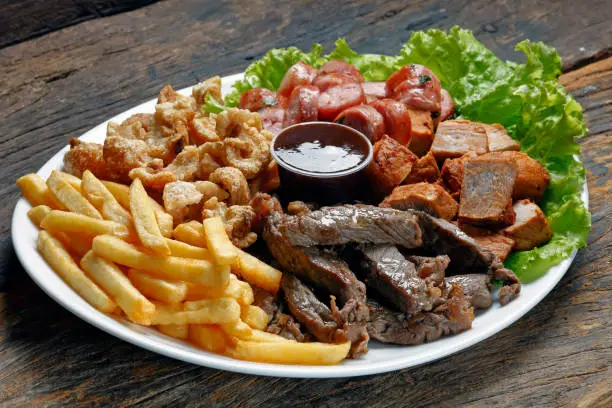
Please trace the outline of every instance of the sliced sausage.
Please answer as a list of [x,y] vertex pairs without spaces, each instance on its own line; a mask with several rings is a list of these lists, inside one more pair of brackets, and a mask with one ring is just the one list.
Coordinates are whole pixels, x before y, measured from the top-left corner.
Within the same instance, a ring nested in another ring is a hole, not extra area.
[[355,83],[359,82],[354,76],[338,73],[328,73],[324,74],[319,74],[314,80],[312,84],[313,85],[319,88],[322,92],[327,90],[328,88],[349,83]]
[[366,99],[362,88],[360,84],[352,83],[354,84],[346,84],[332,87],[321,93],[318,100],[319,106],[319,120],[331,121],[338,116],[339,113],[350,107],[365,103]]
[[363,82],[364,80],[362,75],[356,67],[346,62],[339,60],[331,60],[326,63],[320,68],[320,74],[336,73],[348,75],[354,77],[356,80],[356,82]]
[[268,89],[262,88],[254,88],[243,93],[240,99],[239,107],[242,109],[247,109],[253,112],[256,112],[262,109],[267,107],[271,107],[277,105],[276,93]]
[[412,64],[402,68],[391,75],[386,82],[386,96],[412,106],[418,109],[426,110],[432,112],[440,112],[441,91],[441,85],[439,80],[433,72],[424,66],[416,64]]
[[283,123],[285,114],[285,110],[279,107],[268,107],[270,108],[265,108],[259,111],[259,115],[261,116],[263,128],[269,131],[275,135],[279,133],[283,128]]
[[454,102],[449,92],[442,88],[441,91],[441,105],[440,118],[439,116],[440,121],[446,120],[452,116],[454,112]]
[[283,123],[284,127],[299,123],[311,121],[316,121],[318,117],[318,100],[320,92],[318,88],[314,86],[297,86],[293,91],[290,96]]
[[318,71],[313,67],[301,61],[292,66],[285,74],[278,89],[278,94],[288,97],[295,87],[303,85],[310,85],[316,76]]
[[343,111],[336,117],[334,121],[350,127],[361,132],[369,138],[372,143],[374,143],[379,140],[385,132],[385,128],[383,116],[375,109],[371,106],[367,105],[359,105],[357,106],[351,107]]
[[368,101],[368,103],[378,99],[382,99],[386,97],[386,86],[385,82],[363,82],[362,85],[365,94]]
[[385,133],[403,145],[409,145],[411,138],[411,119],[410,114],[407,108],[403,103],[390,99],[380,99],[369,104],[384,117]]

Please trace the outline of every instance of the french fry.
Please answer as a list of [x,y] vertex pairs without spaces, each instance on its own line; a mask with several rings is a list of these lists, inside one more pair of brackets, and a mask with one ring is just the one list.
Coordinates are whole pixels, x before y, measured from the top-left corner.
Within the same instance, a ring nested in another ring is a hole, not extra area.
[[178,310],[174,307],[161,304],[157,304],[155,313],[152,317],[152,323],[156,325],[165,324],[220,324],[234,322],[238,320],[240,316],[240,307],[236,300],[232,298],[207,299],[207,304],[196,310]]
[[157,254],[165,256],[169,256],[171,252],[158,226],[154,211],[149,201],[149,197],[140,179],[135,179],[130,186],[130,208],[132,215],[135,228],[142,244],[146,248]]
[[87,170],[83,173],[83,177],[80,189],[85,198],[101,213],[104,219],[117,222],[128,226],[132,226],[132,218],[129,212],[121,206],[117,200],[98,178],[97,179],[91,171]]
[[244,340],[248,340],[251,338],[253,330],[249,325],[240,320],[238,320],[233,322],[220,325],[223,331],[228,335],[235,338]]
[[37,248],[45,260],[58,275],[74,290],[91,305],[95,308],[106,313],[112,313],[117,306],[114,301],[95,284],[79,267],[70,255],[59,241],[46,231],[40,231],[38,235]]
[[175,239],[193,246],[205,248],[207,247],[206,239],[204,235],[203,229],[203,225],[196,221],[190,221],[188,222],[179,224],[173,231],[173,236]]
[[236,248],[232,243],[228,236],[221,218],[219,217],[214,217],[203,220],[203,230],[205,235],[207,246],[216,261],[217,264],[222,265],[231,265],[236,260],[237,256]]
[[53,231],[58,231],[71,233],[80,235],[93,236],[108,234],[116,236],[125,239],[131,238],[130,230],[127,226],[111,221],[93,218],[80,214],[71,212],[56,210],[52,210],[41,222],[41,228]]
[[240,249],[236,248],[238,255],[238,267],[241,277],[248,282],[265,290],[274,294],[279,290],[282,273],[278,270],[255,257]]
[[254,329],[263,330],[267,327],[270,317],[264,310],[257,306],[251,305],[241,305],[241,319],[247,324]]
[[190,304],[197,305],[198,300],[205,299],[210,299],[224,297],[231,297],[237,300],[242,305],[248,305],[254,302],[254,294],[251,286],[247,283],[238,279],[235,275],[230,274],[229,281],[226,286],[218,286],[214,287],[198,285],[190,283],[187,283],[187,294],[185,306],[187,308],[199,308],[196,306],[190,306]]
[[[153,198],[149,197],[150,203],[154,210],[157,221],[162,235],[166,237],[171,237],[174,226],[173,225],[173,217],[165,211],[165,209],[156,201]],[[114,196],[121,206],[128,210],[130,209],[130,201],[129,188],[128,186],[110,181],[101,181],[104,185]]]
[[98,219],[102,219],[102,215],[98,211],[83,195],[65,180],[60,172],[56,171],[53,171],[47,181],[47,185],[55,197],[68,209],[73,212],[85,215],[92,218]]
[[28,216],[33,223],[39,228],[43,219],[52,211],[50,207],[46,205],[38,205],[32,208],[27,212]]
[[135,288],[130,281],[116,265],[94,254],[93,251],[89,251],[81,260],[80,265],[88,274],[105,292],[109,294],[130,320],[138,324],[147,325],[151,325],[151,318],[155,312],[155,305],[149,301],[146,297]]
[[22,194],[32,206],[46,205],[53,209],[67,209],[64,205],[55,198],[42,178],[36,174],[33,173],[22,176],[15,182],[22,192]]
[[147,297],[163,302],[171,304],[182,302],[186,297],[187,293],[187,285],[185,282],[177,281],[170,281],[158,278],[141,271],[132,268],[128,270],[128,277],[134,286]]
[[168,325],[160,325],[156,326],[159,331],[164,334],[174,338],[183,339],[187,339],[189,334],[189,325],[185,324],[170,324]]
[[346,358],[350,349],[350,342],[340,344],[312,343],[300,343],[291,341],[285,342],[257,342],[237,340],[235,346],[227,349],[227,354],[235,358],[251,361],[282,364],[317,365],[328,365],[335,364]]
[[77,191],[81,191],[81,182],[82,182],[80,178],[69,173],[65,172],[58,171],[64,180],[74,187]]
[[170,249],[171,255],[179,257],[197,259],[202,259],[212,261],[212,257],[209,251],[205,248],[194,246],[174,239],[166,238],[165,239]]
[[94,238],[93,243],[93,249],[97,254],[121,265],[146,271],[151,274],[164,279],[175,280],[181,280],[211,286],[224,286],[228,284],[230,272],[228,267],[216,266],[205,260],[174,257],[161,257],[143,252],[134,246],[116,237],[109,235],[101,235]]
[[217,325],[189,325],[189,339],[195,344],[208,351],[218,353],[224,353],[230,345],[230,340],[221,328]]
[[63,244],[66,249],[80,259],[82,257],[91,249],[92,245],[92,238],[87,236],[82,236],[77,233],[68,233],[56,231],[48,231]]
[[295,340],[290,340],[283,337],[279,335],[260,330],[253,329],[250,337],[247,341],[256,342],[270,343],[287,342],[292,342]]

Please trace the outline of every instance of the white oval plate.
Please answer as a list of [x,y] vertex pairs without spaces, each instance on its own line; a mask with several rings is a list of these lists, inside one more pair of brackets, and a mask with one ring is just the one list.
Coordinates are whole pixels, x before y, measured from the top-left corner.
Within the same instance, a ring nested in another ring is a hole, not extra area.
[[[36,250],[36,241],[38,230],[28,218],[27,212],[31,207],[25,199],[20,198],[16,206],[12,221],[12,237],[15,250],[24,268],[36,283],[50,296],[64,307],[87,322],[119,338],[154,352],[191,363],[214,368],[249,374],[286,377],[317,378],[345,377],[375,374],[411,367],[431,362],[465,349],[493,335],[512,324],[540,302],[556,285],[568,269],[577,251],[568,258],[548,271],[546,275],[532,283],[524,284],[519,297],[502,309],[495,301],[490,309],[478,314],[471,330],[430,343],[416,346],[392,346],[370,341],[369,346],[370,351],[362,358],[347,361],[335,366],[303,366],[270,364],[242,361],[204,351],[184,342],[164,335],[152,329],[101,313],[89,305],[62,280],[46,263]],[[46,180],[53,169],[62,170],[63,156],[69,147],[65,147],[51,158],[37,173]],[[87,132],[80,138],[85,141],[102,143],[105,137],[108,120]],[[155,99],[115,116],[111,121],[122,121],[134,113],[154,111]],[[223,92],[228,94],[233,83],[242,78],[242,73],[223,78]],[[586,184],[581,196],[585,202],[589,201]],[[186,94],[191,93],[191,88],[185,88],[179,92]]]

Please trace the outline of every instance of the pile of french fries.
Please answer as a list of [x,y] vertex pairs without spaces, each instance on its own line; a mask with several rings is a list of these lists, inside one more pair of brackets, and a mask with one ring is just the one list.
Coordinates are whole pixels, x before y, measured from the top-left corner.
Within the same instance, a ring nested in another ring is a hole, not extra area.
[[122,316],[137,324],[156,327],[162,334],[189,341],[205,350],[245,360],[271,363],[317,365],[338,363],[348,355],[350,344],[299,343],[265,331],[270,319],[265,311],[255,305],[252,284],[275,294],[279,289],[281,272],[234,246],[228,236],[220,218],[209,218],[201,222],[191,221],[174,227],[172,218],[159,203],[149,196],[138,178],[129,186],[98,179],[88,170],[80,178],[54,170],[46,182],[36,174],[28,174],[18,179],[17,184],[31,205],[28,216],[40,229],[37,241],[37,249],[52,268],[65,282],[92,306],[102,312]]

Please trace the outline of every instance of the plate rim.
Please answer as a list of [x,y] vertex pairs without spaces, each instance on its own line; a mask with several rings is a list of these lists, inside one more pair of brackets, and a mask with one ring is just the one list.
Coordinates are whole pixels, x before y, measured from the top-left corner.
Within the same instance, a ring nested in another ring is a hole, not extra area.
[[[165,337],[173,344],[187,343],[163,335],[150,337],[134,329],[137,325],[117,319],[98,311],[87,303],[51,270],[34,246],[24,241],[18,232],[24,221],[32,223],[27,216],[27,210],[32,206],[21,196],[14,209],[11,224],[11,238],[16,255],[26,272],[44,292],[63,307],[81,319],[113,336],[137,346],[162,355],[186,362],[211,368],[246,374],[295,378],[327,378],[352,377],[384,373],[418,366],[444,358],[467,349],[500,332],[510,326],[538,304],[549,294],[568,271],[578,251],[574,249],[570,256],[551,268],[559,268],[564,269],[553,277],[549,277],[544,288],[534,297],[526,299],[517,312],[504,316],[495,326],[488,326],[471,336],[459,337],[454,347],[427,353],[409,360],[399,358],[363,365],[348,365],[342,364],[327,366],[286,365],[253,362],[240,360],[194,348],[198,353],[176,347],[168,347],[167,341],[159,341]],[[59,291],[43,279],[45,273],[39,273],[40,261],[65,287],[80,299],[79,305],[61,297]],[[151,99],[118,114],[83,133],[78,139],[86,139],[97,132],[109,122],[134,113],[156,100]],[[48,170],[58,168],[53,163],[69,149],[65,146],[51,157],[36,173],[43,174]],[[235,82],[243,77],[243,73],[222,77],[223,82]],[[588,209],[588,187],[585,179],[581,197]],[[400,347],[410,351],[410,346],[384,346],[391,348]],[[192,87],[186,87],[177,92],[188,93]],[[547,274],[538,279],[544,279],[550,272],[550,268]],[[471,329],[463,333],[469,333]]]

